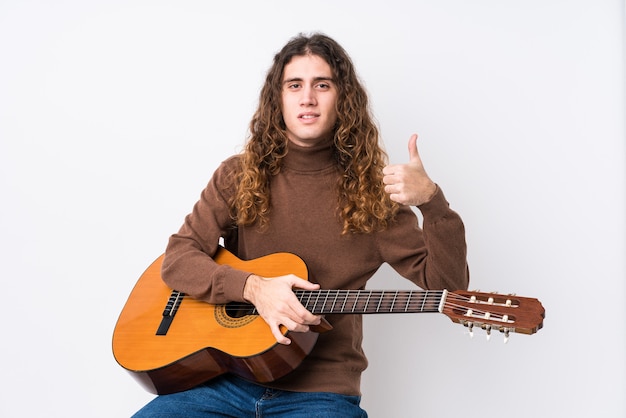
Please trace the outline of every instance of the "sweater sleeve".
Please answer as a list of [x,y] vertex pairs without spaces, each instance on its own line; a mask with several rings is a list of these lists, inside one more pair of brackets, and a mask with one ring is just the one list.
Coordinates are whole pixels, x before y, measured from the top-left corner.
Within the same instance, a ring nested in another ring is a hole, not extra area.
[[186,216],[184,222],[179,231],[170,237],[166,250],[161,272],[164,282],[170,287],[190,295],[195,298],[212,303],[226,303],[232,301],[243,301],[243,288],[250,273],[234,269],[229,266],[217,264],[212,257],[217,251],[220,238],[237,232],[229,211],[228,198],[232,190],[227,179],[233,174],[234,158],[223,163],[216,171],[193,208],[192,212]]
[[423,216],[423,229],[419,227],[417,217],[410,207],[402,207],[397,216],[397,222],[386,231],[380,234],[378,240],[379,250],[383,255],[383,259],[391,265],[398,273],[424,289],[446,289],[450,290],[467,289],[469,282],[469,272],[467,264],[467,252],[464,225],[459,215],[451,209],[441,189],[437,186],[437,191],[434,197],[428,202],[418,207]]

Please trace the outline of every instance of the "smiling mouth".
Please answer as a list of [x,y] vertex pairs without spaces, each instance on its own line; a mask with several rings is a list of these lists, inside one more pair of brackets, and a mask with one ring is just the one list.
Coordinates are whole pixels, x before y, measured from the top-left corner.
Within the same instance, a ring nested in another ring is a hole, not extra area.
[[313,119],[319,117],[319,115],[315,114],[304,114],[299,116],[300,119],[304,119],[306,120]]

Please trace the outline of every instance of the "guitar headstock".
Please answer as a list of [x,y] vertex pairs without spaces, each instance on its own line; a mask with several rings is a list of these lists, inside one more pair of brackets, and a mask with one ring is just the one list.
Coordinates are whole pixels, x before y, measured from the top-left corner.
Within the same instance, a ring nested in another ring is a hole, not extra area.
[[495,293],[486,293],[460,290],[462,291],[448,292],[442,312],[454,322],[459,323],[469,328],[471,334],[474,327],[479,327],[486,330],[488,337],[493,329],[505,333],[505,343],[507,340],[510,332],[526,334],[533,334],[543,327],[543,320],[545,316],[545,310],[540,301],[534,298],[522,297],[514,295],[502,295]]

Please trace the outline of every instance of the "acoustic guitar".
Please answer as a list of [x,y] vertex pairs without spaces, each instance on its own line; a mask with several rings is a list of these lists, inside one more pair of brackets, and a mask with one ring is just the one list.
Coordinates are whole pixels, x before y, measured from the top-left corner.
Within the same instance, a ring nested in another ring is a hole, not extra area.
[[[261,383],[276,380],[294,370],[312,350],[322,329],[302,333],[283,330],[284,335],[289,332],[290,346],[277,343],[268,326],[252,305],[240,303],[214,305],[194,299],[167,287],[160,276],[163,254],[149,266],[136,283],[121,313],[114,329],[112,345],[115,360],[134,376],[145,389],[152,393],[165,394],[186,390],[225,373],[232,373],[249,380]],[[466,291],[449,292],[445,290],[325,290],[307,291],[295,289],[295,294],[303,305],[314,314],[353,314],[438,312],[447,315],[452,321],[470,328],[479,327],[490,333],[493,329],[504,333],[506,340],[511,332],[533,334],[542,328],[545,310],[537,299],[507,295]],[[220,248],[214,258],[216,262],[266,277],[276,277],[292,273],[307,280],[307,268],[302,259],[291,253],[277,253],[247,261],[241,260],[224,248]]]

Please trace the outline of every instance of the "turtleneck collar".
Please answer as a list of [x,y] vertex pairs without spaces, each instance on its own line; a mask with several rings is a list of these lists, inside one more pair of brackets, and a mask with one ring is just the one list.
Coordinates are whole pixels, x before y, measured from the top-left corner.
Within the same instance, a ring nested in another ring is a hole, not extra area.
[[310,147],[302,147],[289,141],[287,147],[287,153],[283,160],[284,167],[298,171],[318,171],[335,165],[336,161],[334,157],[334,148],[332,140]]

